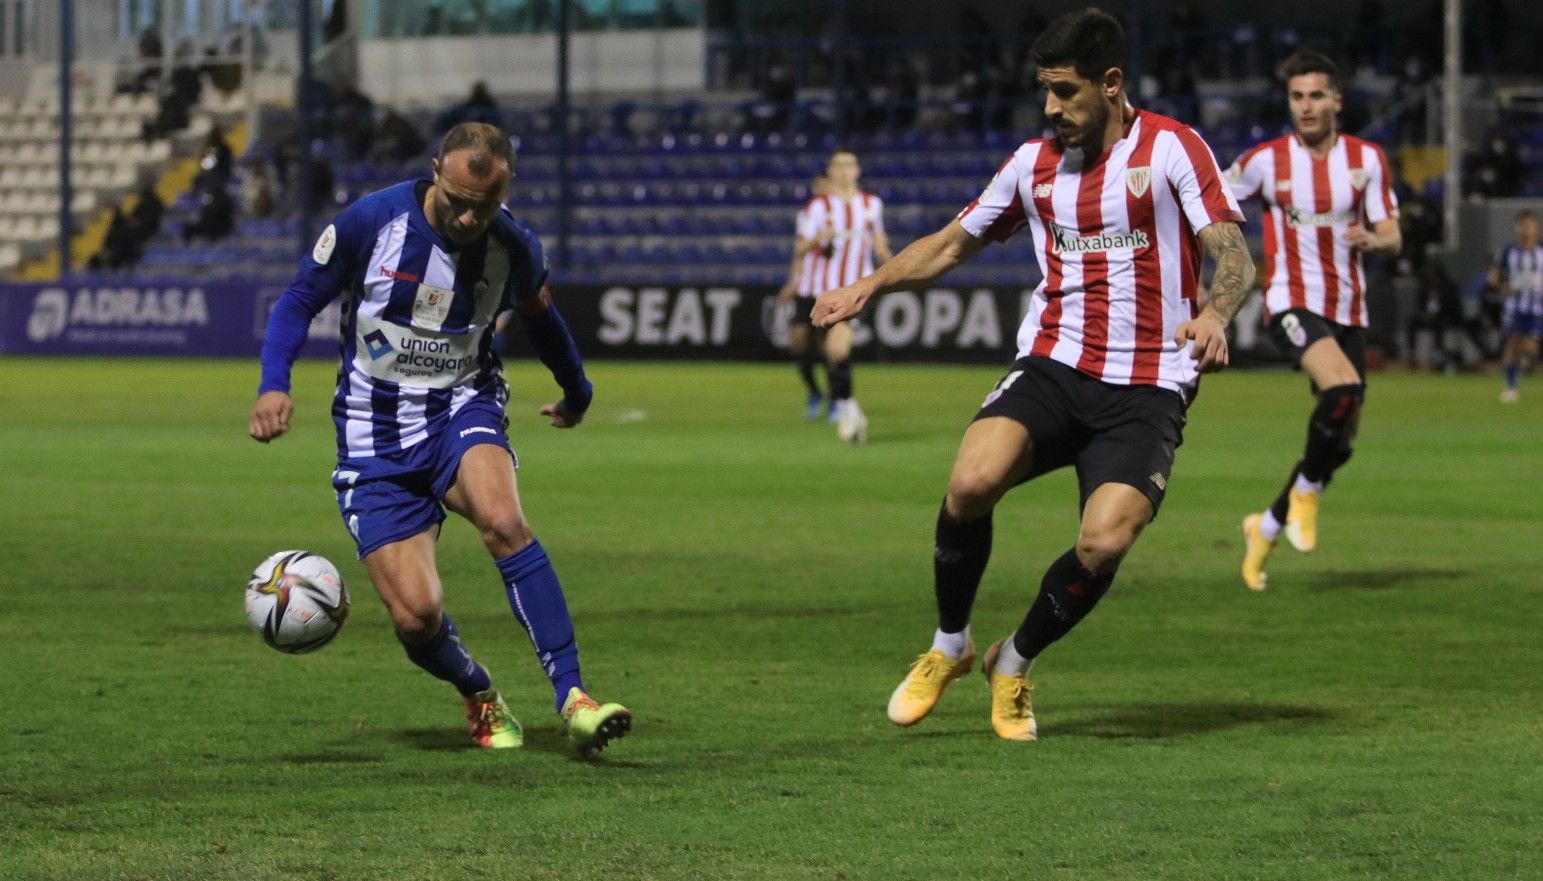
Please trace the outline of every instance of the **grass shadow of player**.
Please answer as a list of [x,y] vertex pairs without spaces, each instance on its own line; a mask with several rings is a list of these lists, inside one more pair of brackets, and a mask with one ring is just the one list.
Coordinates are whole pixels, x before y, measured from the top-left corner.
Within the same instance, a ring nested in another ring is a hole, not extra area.
[[1047,737],[1083,737],[1114,740],[1158,740],[1177,737],[1201,735],[1249,725],[1259,725],[1287,731],[1323,724],[1342,718],[1339,711],[1309,705],[1229,702],[1192,702],[1188,703],[1156,703],[1123,705],[1096,716],[1040,724],[1040,733]]
[[[523,727],[524,743],[520,750],[545,753],[580,762],[602,762],[608,766],[617,768],[650,767],[649,763],[643,763],[609,757],[604,750],[582,755],[569,743],[566,732],[560,725],[535,726],[527,725]],[[464,731],[449,727],[431,728],[401,728],[389,734],[390,738],[411,748],[432,752],[482,752],[481,748],[474,746]]]
[[1472,577],[1474,573],[1468,570],[1433,568],[1389,568],[1379,569],[1319,572],[1311,578],[1304,589],[1313,592],[1322,592],[1344,590],[1389,590],[1409,582],[1422,581],[1449,580]]

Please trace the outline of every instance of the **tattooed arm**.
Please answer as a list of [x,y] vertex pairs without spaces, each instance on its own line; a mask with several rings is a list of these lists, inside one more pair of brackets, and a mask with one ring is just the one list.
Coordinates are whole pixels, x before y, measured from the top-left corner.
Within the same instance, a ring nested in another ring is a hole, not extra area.
[[1200,372],[1212,372],[1222,369],[1229,361],[1226,333],[1227,326],[1252,291],[1255,269],[1238,224],[1230,222],[1217,222],[1200,230],[1199,239],[1216,264],[1209,296],[1198,317],[1177,327],[1174,339],[1180,347],[1193,340],[1191,356],[1197,362]]

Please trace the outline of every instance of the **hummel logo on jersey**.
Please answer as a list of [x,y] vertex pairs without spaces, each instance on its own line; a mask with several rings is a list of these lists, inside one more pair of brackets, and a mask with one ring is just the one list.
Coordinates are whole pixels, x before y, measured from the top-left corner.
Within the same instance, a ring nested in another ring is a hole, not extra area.
[[479,433],[498,434],[492,427],[478,427],[473,427],[462,430],[459,434],[462,439],[469,435]]
[[1151,170],[1149,166],[1128,168],[1126,172],[1127,184],[1128,189],[1132,196],[1139,199],[1148,191],[1151,179]]
[[1052,190],[1052,185],[1049,183],[1042,183],[1034,186],[1032,193],[1033,198],[1039,199],[1050,197]]
[[394,348],[382,331],[377,330],[368,334],[363,338],[368,353],[373,360],[377,360],[389,354]]
[[1102,233],[1089,236],[1080,236],[1068,232],[1058,224],[1051,222],[1049,228],[1052,238],[1052,248],[1054,252],[1090,253],[1123,250],[1134,250],[1148,247],[1151,241],[1144,230],[1136,230],[1132,232],[1121,234]]
[[421,279],[418,275],[412,273],[397,271],[383,266],[379,269],[381,275],[397,281],[401,281],[415,284],[420,283]]

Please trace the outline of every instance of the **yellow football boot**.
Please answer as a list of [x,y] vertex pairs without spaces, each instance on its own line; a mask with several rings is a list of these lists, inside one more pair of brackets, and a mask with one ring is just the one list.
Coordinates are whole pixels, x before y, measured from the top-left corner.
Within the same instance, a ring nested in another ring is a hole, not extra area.
[[992,644],[985,653],[983,660],[983,671],[989,682],[992,695],[991,722],[996,735],[1003,739],[1027,742],[1037,740],[1037,727],[1032,707],[1033,684],[1022,674],[1013,676],[996,673],[994,668],[998,656],[1007,637]]
[[1295,549],[1301,552],[1310,552],[1316,548],[1319,501],[1322,492],[1299,493],[1293,486],[1289,494],[1289,506],[1284,531],[1288,540]]
[[888,705],[888,717],[895,725],[910,726],[922,720],[933,710],[946,687],[953,681],[971,671],[976,653],[972,642],[962,658],[956,661],[941,651],[931,650],[919,656],[892,695]]
[[1263,514],[1250,514],[1242,521],[1242,530],[1245,541],[1245,554],[1241,567],[1242,580],[1247,588],[1253,591],[1264,591],[1267,585],[1266,561],[1277,545],[1278,539],[1264,539],[1260,529]]

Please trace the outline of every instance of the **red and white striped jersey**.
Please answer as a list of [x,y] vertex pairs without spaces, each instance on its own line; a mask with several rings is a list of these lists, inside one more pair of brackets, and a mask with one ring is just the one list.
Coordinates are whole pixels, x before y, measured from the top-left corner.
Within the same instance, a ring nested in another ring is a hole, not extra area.
[[[817,286],[817,278],[824,272],[827,259],[819,247],[811,247],[800,260],[795,279],[795,291],[798,296],[814,296],[821,290]],[[811,225],[812,206],[820,197],[816,197],[798,211],[795,222],[796,236],[800,239],[811,241],[815,239],[817,231]]]
[[1272,316],[1299,307],[1341,325],[1364,327],[1368,321],[1362,253],[1342,238],[1353,223],[1367,226],[1399,215],[1386,158],[1378,145],[1341,133],[1326,157],[1314,157],[1294,134],[1259,144],[1240,156],[1226,174],[1233,193],[1241,202],[1259,196],[1267,208],[1262,217],[1265,260],[1261,276],[1267,310]]
[[873,250],[875,239],[884,232],[882,217],[883,204],[879,196],[860,191],[849,198],[842,198],[830,193],[812,200],[808,205],[811,240],[829,235],[830,248],[823,267],[816,272],[811,293],[816,295],[853,283],[874,271]]
[[1000,243],[1025,226],[1031,228],[1042,278],[1018,333],[1019,356],[1044,355],[1110,384],[1159,386],[1187,396],[1197,380],[1196,362],[1172,338],[1179,325],[1197,315],[1196,290],[1202,254],[1197,232],[1215,222],[1241,222],[1243,218],[1210,149],[1192,129],[1167,117],[1140,110],[1122,138],[1109,150],[1088,161],[1082,149],[1063,149],[1056,139],[1031,140],[1017,149],[978,198],[961,212],[957,220],[972,235]]

